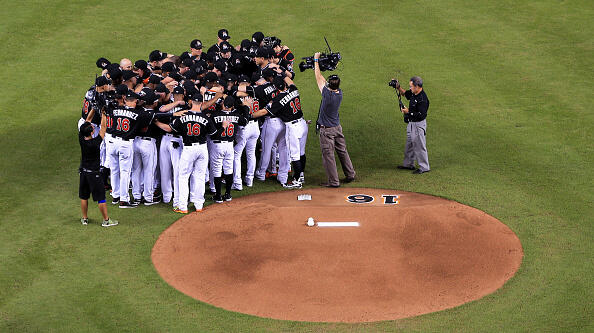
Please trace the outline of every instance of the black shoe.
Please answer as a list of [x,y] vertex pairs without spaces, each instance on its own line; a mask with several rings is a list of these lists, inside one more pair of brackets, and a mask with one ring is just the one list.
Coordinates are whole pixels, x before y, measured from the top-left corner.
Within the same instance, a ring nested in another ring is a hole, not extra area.
[[417,169],[413,166],[408,166],[398,165],[397,167],[398,169],[411,170],[415,170]]
[[127,202],[121,201],[119,204],[119,208],[135,208],[138,207],[132,204]]
[[350,178],[351,177],[346,177],[346,178],[342,180],[345,183],[350,183],[354,181],[355,179],[354,177]]
[[231,201],[232,199],[232,197],[230,193],[225,193],[222,197],[223,200],[226,201]]
[[112,200],[112,204],[116,205],[117,204],[118,204],[120,200],[119,201],[119,197],[117,198],[113,198]]
[[133,199],[130,203],[131,205],[136,207],[142,203],[142,199]]
[[223,203],[224,200],[223,199],[221,196],[222,195],[216,195],[216,193],[213,197],[213,201],[216,203]]
[[320,186],[324,187],[333,188],[337,188],[341,186],[339,185],[333,185],[326,183],[320,183]]
[[416,174],[420,174],[425,173],[431,171],[429,170],[425,170],[417,169],[411,173]]

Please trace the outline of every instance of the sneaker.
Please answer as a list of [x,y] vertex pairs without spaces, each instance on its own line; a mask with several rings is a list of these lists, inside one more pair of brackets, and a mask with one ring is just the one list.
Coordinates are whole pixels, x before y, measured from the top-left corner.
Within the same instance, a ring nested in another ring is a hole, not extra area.
[[84,225],[88,225],[89,219],[87,218],[81,218],[81,220],[80,220],[83,226]]
[[251,180],[247,178],[246,179],[245,177],[244,182],[247,187],[252,187],[253,185],[253,180]]
[[110,218],[111,219],[105,220],[103,221],[102,226],[103,227],[108,227],[115,226],[119,224],[119,222]]
[[243,189],[241,184],[233,184],[231,188],[233,190],[242,191],[242,189]]
[[232,199],[232,197],[230,193],[225,193],[222,197],[223,200],[226,201],[231,201]]
[[160,203],[161,200],[157,198],[153,198],[153,200],[151,201],[145,200],[144,203],[145,206],[149,206],[154,205]]
[[136,208],[137,206],[136,204],[136,206],[131,203],[123,201],[122,200],[119,204],[119,208]]
[[132,205],[136,207],[140,205],[142,201],[142,199],[134,199],[129,203]]
[[283,184],[283,187],[289,189],[300,189],[302,188],[302,184],[297,180],[293,180],[291,183]]
[[221,195],[216,195],[216,193],[213,197],[213,201],[216,203],[223,203],[223,197],[222,199]]
[[186,209],[187,210],[183,210],[177,207],[176,206],[173,210],[174,212],[184,214],[188,214],[188,210]]
[[112,200],[112,204],[116,205],[117,204],[118,204],[120,200],[118,196],[117,198],[113,198]]
[[303,174],[304,173],[302,173],[299,178],[298,181],[302,184],[305,182],[305,178]]
[[267,172],[266,172],[265,176],[266,180],[268,178],[277,177],[278,174],[277,173]]

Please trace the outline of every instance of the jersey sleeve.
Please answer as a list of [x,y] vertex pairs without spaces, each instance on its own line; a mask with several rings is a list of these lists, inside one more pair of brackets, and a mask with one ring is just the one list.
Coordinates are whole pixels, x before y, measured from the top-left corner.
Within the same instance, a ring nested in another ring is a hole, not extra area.
[[181,121],[180,118],[175,118],[169,125],[174,132],[181,133],[183,132],[183,126]]
[[208,135],[212,136],[213,135],[217,132],[217,128],[216,128],[212,119],[207,118],[206,130]]
[[280,103],[275,101],[271,101],[265,107],[268,112],[269,113],[274,116],[278,116],[278,115],[280,112],[282,107],[281,107]]

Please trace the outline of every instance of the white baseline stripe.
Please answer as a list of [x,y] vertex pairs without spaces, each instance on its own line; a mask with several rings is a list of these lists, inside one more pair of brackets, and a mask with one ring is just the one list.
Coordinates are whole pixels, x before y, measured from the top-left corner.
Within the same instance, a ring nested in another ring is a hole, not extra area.
[[359,227],[359,222],[317,222],[317,226],[320,227]]

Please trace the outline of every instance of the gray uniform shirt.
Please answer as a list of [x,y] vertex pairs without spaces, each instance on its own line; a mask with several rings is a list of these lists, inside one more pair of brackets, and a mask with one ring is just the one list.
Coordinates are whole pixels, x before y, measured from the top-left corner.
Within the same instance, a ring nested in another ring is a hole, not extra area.
[[342,99],[342,92],[339,88],[337,93],[332,91],[325,86],[322,90],[322,99],[319,112],[318,124],[322,125],[326,127],[334,127],[340,125],[339,116],[339,112],[338,112]]

